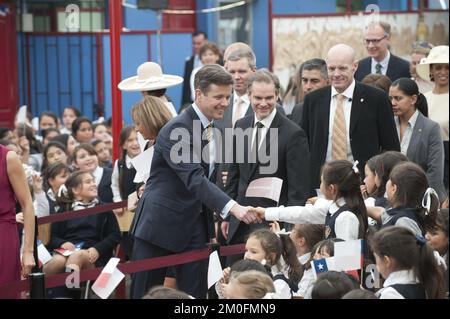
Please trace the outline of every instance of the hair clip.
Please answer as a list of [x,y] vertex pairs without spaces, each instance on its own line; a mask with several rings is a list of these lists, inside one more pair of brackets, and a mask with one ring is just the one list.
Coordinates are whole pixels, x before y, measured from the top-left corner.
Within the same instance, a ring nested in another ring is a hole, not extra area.
[[424,194],[422,200],[422,207],[426,209],[425,215],[427,215],[430,213],[431,207],[431,195],[433,195],[437,198],[439,198],[437,192],[432,188],[427,188],[427,189]]
[[279,235],[290,235],[291,233],[290,231],[286,231],[284,228],[274,233],[279,237],[281,236]]
[[359,163],[360,162],[356,160],[353,165],[352,167],[353,171],[357,174],[359,173],[359,170],[357,166]]
[[62,184],[59,188],[58,193],[58,197],[62,197],[62,195],[67,195],[68,190],[67,189],[65,185],[66,184]]
[[421,236],[417,235],[414,237],[416,237],[416,241],[419,246],[424,246],[427,242],[425,238]]
[[262,259],[261,262],[261,263],[264,267],[267,263],[267,260],[266,259]]

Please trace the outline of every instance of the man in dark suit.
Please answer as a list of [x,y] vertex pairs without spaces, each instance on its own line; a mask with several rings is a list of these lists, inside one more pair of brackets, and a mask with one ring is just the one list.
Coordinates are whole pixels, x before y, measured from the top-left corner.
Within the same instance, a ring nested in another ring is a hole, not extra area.
[[[239,205],[216,186],[209,178],[214,177],[214,163],[215,145],[213,141],[215,133],[210,124],[221,118],[229,102],[233,82],[231,75],[218,65],[209,65],[200,69],[195,78],[196,101],[193,105],[162,128],[157,137],[151,167],[151,173],[137,208],[131,232],[134,236],[133,259],[138,260],[168,255],[203,248],[214,236],[213,211],[219,212],[224,219],[231,213],[246,223],[256,222],[258,218],[245,207]],[[205,298],[207,290],[207,260],[175,266],[175,274],[178,288],[197,298]],[[153,286],[163,284],[167,268],[137,273],[133,276],[132,289],[132,298],[140,298]]]
[[357,160],[359,170],[363,175],[365,162],[370,158],[384,150],[394,150],[399,151],[400,147],[395,125],[392,108],[386,94],[382,91],[355,81],[353,77],[358,66],[353,49],[347,45],[339,44],[330,49],[326,59],[329,78],[331,85],[317,90],[306,95],[304,103],[302,125],[308,138],[311,155],[311,167],[312,189],[318,188],[320,181],[320,171],[323,164],[327,161],[339,159],[346,159],[353,162]]
[[194,55],[187,57],[185,62],[183,87],[182,96],[182,101],[181,106],[184,106],[186,104],[192,103],[190,83],[191,74],[194,69],[202,65],[198,54],[201,46],[207,41],[207,37],[206,33],[201,31],[197,31],[192,34],[192,46],[193,44]]
[[355,74],[355,79],[360,82],[367,74],[380,74],[388,76],[392,82],[393,82],[399,78],[411,78],[409,62],[394,55],[389,51],[389,47],[391,34],[391,27],[387,22],[370,23],[366,28],[364,34],[364,42],[369,56],[359,61],[358,69]]
[[[246,205],[266,207],[281,205],[304,205],[308,196],[309,176],[309,153],[305,132],[277,110],[276,103],[279,92],[279,85],[273,74],[265,70],[259,70],[250,79],[248,91],[254,113],[237,121],[234,130],[234,160],[230,167],[226,190],[229,196]],[[283,180],[280,198],[278,202],[262,197],[247,197],[246,192],[249,185],[252,181],[264,177],[276,177]],[[232,244],[243,243],[250,232],[257,228],[267,226],[263,224],[245,225],[231,215],[229,223],[222,223],[222,231],[227,237],[228,243]],[[245,160],[245,155],[249,155],[253,153],[259,155],[249,160]],[[230,265],[235,258],[231,258],[227,260]],[[243,133],[248,138],[243,138]]]
[[[310,92],[328,85],[329,84],[326,63],[323,59],[314,58],[306,61],[300,66],[299,71],[301,85],[299,89],[303,91],[303,97]],[[288,117],[295,123],[300,126],[301,126],[302,117],[303,113],[303,101],[294,106],[292,113]]]

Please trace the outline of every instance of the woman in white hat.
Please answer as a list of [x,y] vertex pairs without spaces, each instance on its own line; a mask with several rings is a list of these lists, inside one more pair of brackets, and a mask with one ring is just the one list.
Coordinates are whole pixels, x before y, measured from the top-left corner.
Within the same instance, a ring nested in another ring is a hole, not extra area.
[[183,78],[175,75],[163,74],[161,66],[154,62],[146,62],[137,67],[137,75],[128,78],[122,81],[118,84],[118,88],[123,91],[132,92],[141,92],[143,96],[154,96],[160,98],[166,105],[174,117],[177,113],[169,98],[165,94],[167,88],[181,84],[183,82]]
[[430,52],[427,58],[423,59],[420,64],[416,66],[417,74],[422,78],[434,82],[434,87],[432,91],[426,93],[425,96],[427,98],[429,110],[429,118],[439,124],[441,128],[441,132],[444,143],[445,153],[445,161],[444,184],[448,189],[449,179],[448,173],[449,159],[449,75],[449,46],[435,46]]

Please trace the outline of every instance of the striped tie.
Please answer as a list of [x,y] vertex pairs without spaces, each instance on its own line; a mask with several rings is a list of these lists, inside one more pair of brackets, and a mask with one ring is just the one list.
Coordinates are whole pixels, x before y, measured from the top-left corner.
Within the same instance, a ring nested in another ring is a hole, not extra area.
[[337,94],[337,104],[333,122],[332,143],[332,160],[338,160],[347,159],[347,133],[346,124],[343,107],[345,96],[341,94]]
[[379,63],[377,63],[375,67],[376,69],[376,74],[382,74],[382,65]]

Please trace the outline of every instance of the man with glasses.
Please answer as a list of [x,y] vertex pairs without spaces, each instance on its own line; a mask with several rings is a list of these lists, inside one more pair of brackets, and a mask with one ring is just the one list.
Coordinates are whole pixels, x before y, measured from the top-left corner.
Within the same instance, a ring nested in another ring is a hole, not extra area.
[[370,23],[365,29],[364,34],[364,44],[368,52],[369,56],[359,61],[359,67],[355,74],[355,79],[360,82],[367,74],[377,74],[386,75],[390,78],[392,82],[399,78],[405,77],[410,78],[409,62],[398,57],[392,54],[389,49],[391,33],[391,25],[385,22]]

